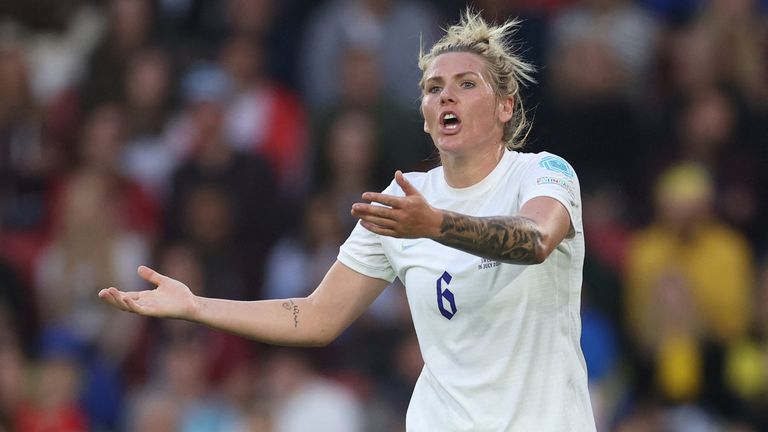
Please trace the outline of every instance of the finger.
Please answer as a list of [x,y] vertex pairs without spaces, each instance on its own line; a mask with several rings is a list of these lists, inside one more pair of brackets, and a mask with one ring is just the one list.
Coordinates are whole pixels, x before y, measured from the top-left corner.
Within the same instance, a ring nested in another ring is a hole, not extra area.
[[129,295],[127,295],[123,297],[125,303],[128,308],[128,310],[132,312],[141,314],[144,310],[144,308],[138,304],[136,300]]
[[397,183],[401,188],[404,192],[406,196],[417,195],[419,194],[419,191],[406,179],[401,171],[397,170],[395,173],[395,179]]
[[377,234],[382,235],[393,237],[397,237],[397,233],[393,230],[388,228],[382,227],[372,223],[361,220],[361,225],[365,228],[372,232]]
[[361,220],[370,223],[374,224],[381,227],[391,229],[395,229],[397,225],[397,222],[391,219],[383,218],[375,216],[369,215],[365,215],[361,216],[358,216]]
[[122,299],[120,291],[113,287],[112,287],[107,290],[109,297],[109,302],[120,309],[125,311],[129,311],[128,307]]
[[111,291],[117,289],[113,287],[112,287],[100,290],[98,294],[99,298],[108,302],[114,304],[114,300],[112,296]]
[[144,279],[156,285],[159,285],[167,279],[167,277],[148,267],[143,265],[138,267],[138,274]]
[[352,209],[353,207],[353,215],[357,217],[366,216],[376,216],[380,218],[395,219],[395,213],[393,209],[386,207],[376,205],[372,205],[361,203],[354,203]]
[[367,201],[375,202],[389,206],[393,208],[399,208],[403,199],[402,197],[397,197],[392,195],[388,195],[374,192],[365,192],[362,196],[363,199]]

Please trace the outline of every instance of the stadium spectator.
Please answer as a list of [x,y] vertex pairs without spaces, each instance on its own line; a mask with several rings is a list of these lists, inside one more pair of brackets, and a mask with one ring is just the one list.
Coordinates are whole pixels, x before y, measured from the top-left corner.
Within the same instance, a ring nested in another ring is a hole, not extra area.
[[84,432],[89,430],[87,414],[77,405],[79,369],[76,359],[64,358],[51,358],[43,361],[40,366],[40,374],[36,383],[35,396],[31,405],[20,408],[15,424],[15,430],[24,431],[39,431],[52,430],[70,432]]
[[[561,9],[553,19],[551,33],[551,63],[554,67],[561,62],[565,64],[565,78],[572,79],[562,84],[562,91],[570,91],[569,87],[575,85],[583,87],[587,91],[608,91],[643,96],[649,87],[648,77],[654,63],[656,48],[660,35],[660,26],[651,15],[630,0],[581,0],[572,6]],[[580,64],[577,58],[584,60]],[[582,65],[581,70],[576,64]]]
[[82,107],[86,112],[104,103],[116,103],[122,100],[122,86],[118,84],[124,81],[129,61],[134,54],[153,43],[155,37],[153,23],[155,18],[150,0],[110,0],[108,6],[108,21],[106,33],[101,42],[90,55],[87,64],[87,71],[82,82]]
[[682,164],[668,170],[658,179],[656,194],[657,211],[654,223],[636,234],[628,252],[627,295],[627,314],[632,332],[640,337],[640,342],[652,328],[653,316],[643,318],[643,311],[649,310],[653,284],[670,269],[677,269],[689,282],[692,301],[701,317],[705,333],[720,342],[744,335],[751,320],[748,305],[752,276],[751,252],[745,239],[737,232],[720,222],[712,213],[713,186],[711,178],[706,170],[694,164]]
[[306,165],[307,139],[307,122],[303,107],[294,93],[272,81],[266,74],[265,65],[266,59],[263,45],[244,35],[238,35],[227,40],[221,50],[220,62],[233,79],[234,95],[226,114],[225,135],[229,144],[239,151],[249,153],[255,153],[268,161],[276,179],[281,195],[286,194],[295,199],[307,189]]
[[751,106],[765,109],[768,105],[768,86],[766,79],[768,75],[768,60],[765,53],[768,48],[768,25],[759,12],[760,7],[757,0],[712,0],[705,3],[692,25],[709,36],[711,41],[720,82],[737,90],[742,98]]
[[313,184],[316,189],[322,189],[329,181],[332,174],[328,165],[329,144],[335,140],[332,129],[334,125],[346,123],[347,112],[356,111],[369,118],[373,126],[376,143],[373,149],[374,153],[369,179],[372,185],[383,187],[389,180],[393,172],[404,167],[421,168],[430,167],[436,163],[432,147],[420,121],[413,118],[417,115],[415,107],[403,107],[393,100],[392,94],[384,88],[382,76],[385,72],[380,65],[381,60],[373,50],[351,47],[341,52],[338,62],[340,97],[334,104],[325,107],[317,108],[312,111],[312,131],[313,141],[312,152]]
[[345,432],[354,432],[363,430],[364,413],[362,406],[351,391],[337,383],[322,377],[314,371],[304,355],[288,350],[279,350],[274,352],[265,367],[264,373],[271,401],[274,405],[274,427],[277,432],[301,432],[311,429]]
[[300,229],[289,233],[278,241],[270,254],[267,263],[264,291],[264,298],[287,298],[308,295],[322,279],[329,265],[335,261],[337,251],[344,238],[342,224],[336,209],[324,195],[317,195],[310,198],[302,212],[303,216]]
[[166,196],[171,173],[182,157],[166,141],[167,128],[173,111],[173,68],[169,54],[163,49],[156,47],[141,50],[132,56],[128,63],[122,90],[125,116],[125,135],[126,141],[121,152],[120,169],[131,179],[141,185],[145,192],[156,200],[160,200]]
[[55,176],[65,164],[66,155],[48,134],[44,108],[39,105],[33,94],[30,66],[21,40],[1,38],[0,43],[0,227],[3,256],[17,268],[23,281],[29,281],[34,261],[46,239],[51,209],[48,198]]
[[419,94],[418,89],[413,83],[418,81],[420,73],[413,59],[419,53],[420,44],[429,45],[435,40],[437,25],[437,15],[427,4],[410,0],[331,0],[322,5],[310,19],[301,51],[301,69],[313,72],[303,75],[303,91],[311,107],[320,108],[334,105],[341,95],[340,87],[343,81],[339,79],[337,66],[345,49],[354,48],[372,52],[379,59],[380,75],[383,89],[396,103],[409,110],[415,109]]

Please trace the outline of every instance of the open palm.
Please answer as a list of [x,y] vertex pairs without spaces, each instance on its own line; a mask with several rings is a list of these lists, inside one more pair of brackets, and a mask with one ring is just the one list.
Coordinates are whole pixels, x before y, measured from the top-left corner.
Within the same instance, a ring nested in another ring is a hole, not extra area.
[[161,274],[145,266],[140,266],[137,271],[142,278],[156,285],[157,289],[134,292],[123,292],[114,287],[101,290],[98,295],[102,299],[122,310],[148,316],[167,318],[191,319],[194,315],[197,307],[196,298],[186,285],[176,280]]

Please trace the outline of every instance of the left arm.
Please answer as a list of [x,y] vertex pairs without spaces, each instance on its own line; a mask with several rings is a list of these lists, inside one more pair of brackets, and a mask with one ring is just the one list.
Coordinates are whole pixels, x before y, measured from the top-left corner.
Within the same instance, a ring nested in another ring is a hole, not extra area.
[[368,192],[363,195],[364,199],[384,204],[389,207],[358,203],[352,206],[352,214],[360,219],[364,227],[377,234],[403,238],[429,238],[445,245],[482,257],[506,263],[521,264],[535,264],[543,262],[568,234],[571,229],[570,217],[566,209],[559,201],[545,196],[533,198],[524,204],[517,216],[474,217],[431,207],[416,189],[398,171],[394,177],[406,194],[405,198]]

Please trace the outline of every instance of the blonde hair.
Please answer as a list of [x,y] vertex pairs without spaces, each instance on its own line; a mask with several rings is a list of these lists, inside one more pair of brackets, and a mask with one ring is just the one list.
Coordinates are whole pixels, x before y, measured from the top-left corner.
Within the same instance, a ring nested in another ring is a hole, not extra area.
[[[477,12],[473,12],[471,8],[467,8],[462,15],[459,23],[449,27],[443,37],[434,44],[428,52],[420,51],[418,65],[423,73],[436,57],[444,53],[457,52],[469,52],[481,57],[486,61],[488,74],[498,99],[512,98],[514,105],[513,117],[504,125],[502,139],[506,148],[513,149],[522,147],[530,129],[530,123],[527,118],[520,92],[520,86],[536,82],[532,75],[536,68],[515,55],[510,37],[515,34],[520,25],[520,20],[510,20],[498,26],[489,25]],[[423,89],[425,77],[423,75],[418,85]]]

